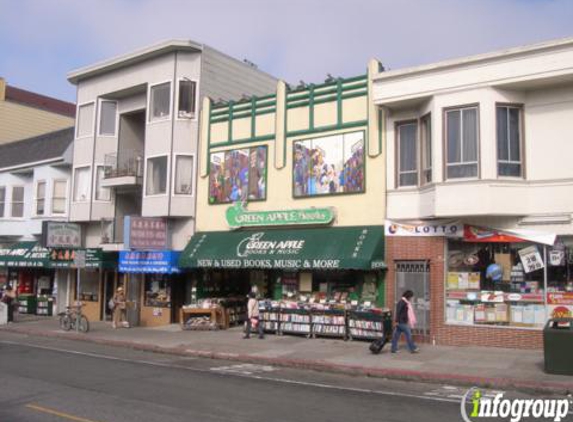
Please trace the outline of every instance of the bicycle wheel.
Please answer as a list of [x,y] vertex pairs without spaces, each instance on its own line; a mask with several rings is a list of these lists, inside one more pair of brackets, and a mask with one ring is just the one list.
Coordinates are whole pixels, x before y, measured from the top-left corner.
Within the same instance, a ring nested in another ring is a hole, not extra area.
[[61,316],[60,315],[59,325],[60,323],[60,328],[65,331],[69,331],[72,327],[72,321],[69,315],[65,314]]
[[79,324],[79,331],[85,333],[89,331],[89,322],[85,316],[83,315],[81,315],[76,321],[77,324]]

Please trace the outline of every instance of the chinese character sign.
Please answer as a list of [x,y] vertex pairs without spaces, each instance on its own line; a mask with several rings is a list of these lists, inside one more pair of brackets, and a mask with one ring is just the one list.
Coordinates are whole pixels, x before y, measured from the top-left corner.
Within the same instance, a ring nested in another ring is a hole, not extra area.
[[524,268],[524,272],[529,273],[541,269],[545,266],[542,258],[536,246],[530,246],[519,251],[519,255]]

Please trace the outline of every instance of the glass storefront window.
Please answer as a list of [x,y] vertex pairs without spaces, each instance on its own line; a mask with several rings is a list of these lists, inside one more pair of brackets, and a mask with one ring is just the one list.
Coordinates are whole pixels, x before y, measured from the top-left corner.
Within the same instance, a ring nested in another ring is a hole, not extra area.
[[152,307],[170,307],[171,301],[171,287],[167,276],[158,274],[147,274],[145,278],[145,306]]
[[453,324],[540,328],[545,324],[547,317],[545,302],[545,267],[543,246],[526,242],[502,243],[481,243],[450,240],[448,244],[447,270],[445,283],[446,295],[446,322]]

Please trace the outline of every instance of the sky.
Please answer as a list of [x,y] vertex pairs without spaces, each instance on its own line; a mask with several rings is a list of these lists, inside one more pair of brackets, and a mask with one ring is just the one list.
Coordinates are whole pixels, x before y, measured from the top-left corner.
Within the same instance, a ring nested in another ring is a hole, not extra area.
[[387,69],[398,69],[560,38],[573,37],[573,1],[569,0],[0,0],[0,75],[10,85],[69,101],[75,101],[75,88],[65,77],[70,71],[168,39],[181,38],[203,43],[239,59],[247,59],[265,71],[294,85],[300,81],[320,83],[329,75],[348,77],[365,74],[369,58],[379,59]]

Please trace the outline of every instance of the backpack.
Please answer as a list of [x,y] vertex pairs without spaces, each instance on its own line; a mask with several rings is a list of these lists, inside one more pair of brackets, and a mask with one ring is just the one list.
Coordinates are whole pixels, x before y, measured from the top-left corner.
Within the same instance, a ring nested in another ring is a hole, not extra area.
[[108,307],[111,311],[112,310],[115,308],[115,303],[112,297],[108,302]]

